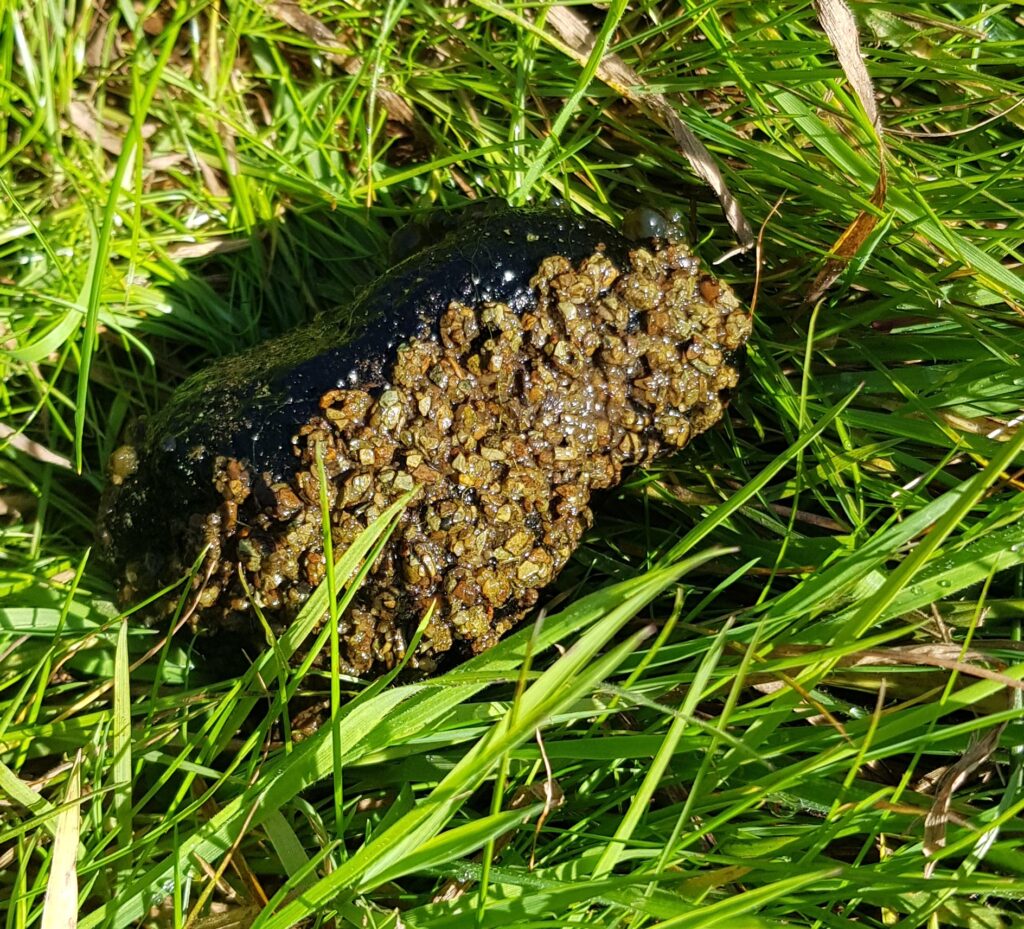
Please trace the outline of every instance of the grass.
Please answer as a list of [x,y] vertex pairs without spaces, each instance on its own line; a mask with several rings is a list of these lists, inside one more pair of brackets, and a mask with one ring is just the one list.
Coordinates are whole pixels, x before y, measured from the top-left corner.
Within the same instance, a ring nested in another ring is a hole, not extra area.
[[[339,305],[385,265],[388,235],[418,209],[484,195],[540,201],[554,194],[613,222],[636,203],[682,208],[699,254],[712,262],[736,244],[718,208],[666,131],[572,59],[542,26],[543,6],[406,2],[285,6],[236,0],[93,4],[0,0],[0,862],[1,925],[162,926],[612,927],[1009,927],[1024,924],[1024,719],[1021,695],[1024,604],[1024,315],[1024,108],[1019,108],[1024,28],[1017,6],[993,3],[855,4],[890,154],[888,199],[869,203],[879,168],[872,130],[809,4],[726,1],[581,8],[598,34],[708,145],[761,241],[757,251],[728,257],[717,269],[758,312],[746,374],[725,424],[604,499],[594,529],[558,582],[546,613],[473,661],[425,683],[333,681],[296,672],[285,660],[314,631],[317,609],[238,677],[218,681],[192,660],[191,643],[121,614],[108,572],[89,552],[105,461],[130,418],[159,408],[175,384],[208,361]],[[803,301],[827,255],[861,209],[877,219],[860,251],[816,305]],[[304,737],[293,696],[330,705],[330,723]],[[338,588],[388,529],[380,523],[357,551],[339,552]]]

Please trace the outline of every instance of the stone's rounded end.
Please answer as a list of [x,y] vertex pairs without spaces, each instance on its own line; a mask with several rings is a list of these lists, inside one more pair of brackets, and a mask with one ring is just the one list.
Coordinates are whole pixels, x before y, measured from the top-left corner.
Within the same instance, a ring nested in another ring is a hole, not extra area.
[[623,218],[622,233],[625,238],[632,242],[640,242],[646,240],[665,237],[669,227],[669,222],[664,215],[653,209],[645,207],[637,207],[627,212]]
[[629,242],[639,243],[655,241],[678,245],[683,245],[687,242],[682,223],[683,219],[678,209],[658,210],[647,207],[637,207],[627,212],[623,217],[622,234]]

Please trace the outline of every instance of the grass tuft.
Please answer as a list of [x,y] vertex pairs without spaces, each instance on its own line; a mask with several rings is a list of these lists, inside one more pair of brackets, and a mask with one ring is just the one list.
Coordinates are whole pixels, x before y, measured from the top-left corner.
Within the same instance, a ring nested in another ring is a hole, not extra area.
[[[68,922],[75,896],[82,929],[140,926],[998,927],[1024,922],[1024,107],[1020,106],[1024,21],[1013,4],[854,3],[864,62],[875,88],[888,165],[885,203],[871,199],[879,173],[877,139],[811,4],[726,1],[573,8],[591,28],[595,52],[568,47],[543,5],[183,1],[116,4],[0,1],[0,918],[4,929]],[[330,646],[324,612],[342,609],[398,510],[358,540],[295,626],[227,681],[203,669],[202,643],[148,627],[114,602],[113,580],[91,551],[104,464],[130,419],[158,410],[177,383],[212,359],[342,307],[386,265],[388,235],[432,206],[504,196],[521,204],[556,196],[615,223],[635,204],[680,209],[696,249],[756,309],[757,329],[728,421],[681,454],[634,475],[599,504],[598,521],[550,594],[547,610],[488,652],[438,677],[415,683],[307,673],[313,652]],[[755,232],[758,249],[737,252],[716,197],[695,175],[664,114],[690,128],[709,150]],[[868,213],[866,240],[818,300],[806,304],[843,231]],[[639,78],[628,89],[605,79],[608,54]],[[307,732],[299,708],[329,706],[330,724]]]

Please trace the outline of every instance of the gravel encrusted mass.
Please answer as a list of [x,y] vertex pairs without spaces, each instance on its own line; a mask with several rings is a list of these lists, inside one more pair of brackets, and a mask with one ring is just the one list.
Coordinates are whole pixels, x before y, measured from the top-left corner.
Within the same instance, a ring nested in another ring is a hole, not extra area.
[[402,493],[416,490],[395,531],[341,622],[342,656],[349,672],[367,676],[391,667],[405,654],[408,641],[424,615],[433,614],[411,665],[429,672],[449,649],[463,655],[490,647],[537,603],[541,590],[557,576],[592,523],[591,493],[618,484],[626,470],[649,461],[662,451],[680,448],[721,418],[727,393],[738,381],[735,357],[750,333],[751,320],[729,289],[703,272],[683,245],[633,249],[625,274],[599,251],[575,266],[559,256],[545,258],[532,281],[537,306],[519,316],[502,303],[451,304],[440,320],[440,340],[414,340],[399,347],[387,384],[377,389],[337,389],[322,395],[319,415],[295,427],[295,476],[260,493],[253,493],[256,477],[235,459],[217,459],[214,482],[223,502],[215,512],[193,515],[191,535],[176,562],[182,574],[204,545],[210,544],[196,626],[250,636],[253,652],[266,644],[250,605],[254,597],[277,633],[287,627],[324,575],[318,455],[326,473],[334,552],[341,552]]

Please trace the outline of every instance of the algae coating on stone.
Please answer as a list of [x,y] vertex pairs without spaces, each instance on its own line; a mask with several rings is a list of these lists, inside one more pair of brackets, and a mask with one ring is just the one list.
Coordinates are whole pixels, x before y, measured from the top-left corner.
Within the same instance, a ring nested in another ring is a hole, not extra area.
[[106,554],[120,571],[121,595],[130,601],[182,575],[208,545],[194,626],[232,632],[253,654],[266,645],[249,598],[254,598],[277,634],[284,630],[325,575],[318,462],[323,461],[334,551],[340,553],[395,500],[415,489],[411,502],[340,623],[344,670],[366,676],[395,666],[423,616],[432,615],[411,665],[430,672],[444,653],[473,654],[491,646],[538,602],[542,589],[558,575],[591,524],[590,494],[618,484],[627,470],[680,447],[721,419],[727,392],[737,384],[736,357],[751,331],[751,319],[727,287],[702,271],[684,246],[656,240],[634,248],[605,224],[553,210],[504,210],[467,218],[434,245],[407,259],[369,288],[361,302],[378,313],[362,337],[346,346],[332,346],[329,319],[218,365],[186,382],[139,442],[116,451],[99,529]]

